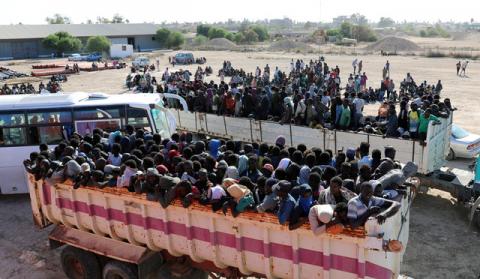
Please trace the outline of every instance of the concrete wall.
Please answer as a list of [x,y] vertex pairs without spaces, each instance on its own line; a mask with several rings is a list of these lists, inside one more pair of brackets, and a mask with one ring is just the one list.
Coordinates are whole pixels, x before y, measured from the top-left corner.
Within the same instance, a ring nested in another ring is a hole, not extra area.
[[[0,41],[0,60],[5,59],[22,59],[44,57],[50,56],[52,54],[52,50],[44,48],[42,44],[42,39],[29,39],[27,40],[4,40]],[[109,38],[113,44],[127,44],[132,37],[134,41],[134,52],[139,50],[143,51],[162,48],[161,46],[155,38],[154,34],[150,35],[142,35],[130,37],[115,37]],[[80,38],[84,46],[88,38]]]
[[141,51],[153,49],[157,49],[161,48],[161,44],[156,40],[151,40],[156,36],[154,35],[144,35],[140,36],[136,36],[134,37],[135,41],[134,50],[137,51],[140,49]]
[[123,37],[119,38],[109,38],[111,42],[112,45],[117,44],[128,44],[128,40],[127,37]]

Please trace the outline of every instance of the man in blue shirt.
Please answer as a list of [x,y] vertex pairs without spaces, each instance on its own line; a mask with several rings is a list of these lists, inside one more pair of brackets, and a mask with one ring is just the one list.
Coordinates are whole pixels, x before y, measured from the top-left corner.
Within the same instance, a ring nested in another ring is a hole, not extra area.
[[[371,183],[367,182],[363,182],[361,185],[361,191],[360,195],[351,199],[348,203],[348,212],[347,216],[352,227],[363,226],[370,216],[375,215],[377,220],[379,224],[383,224],[386,219],[394,215],[398,211],[400,207],[399,203],[394,201],[390,201],[380,198],[373,196],[373,187]],[[382,209],[386,209],[382,213]]]
[[291,183],[285,180],[282,180],[273,187],[273,190],[277,195],[279,199],[279,209],[277,213],[277,216],[280,224],[283,225],[290,220],[290,217],[296,205],[296,201],[289,193],[291,187]]

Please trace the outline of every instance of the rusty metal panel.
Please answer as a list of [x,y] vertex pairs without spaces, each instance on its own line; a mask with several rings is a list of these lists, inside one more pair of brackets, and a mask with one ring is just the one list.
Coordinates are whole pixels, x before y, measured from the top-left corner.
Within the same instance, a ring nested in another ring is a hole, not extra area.
[[87,232],[82,231],[72,228],[66,227],[62,225],[58,225],[49,235],[49,239],[66,244],[104,256],[131,263],[136,264],[140,263],[140,260],[150,251],[146,248],[141,246],[133,245],[129,243],[119,241]]

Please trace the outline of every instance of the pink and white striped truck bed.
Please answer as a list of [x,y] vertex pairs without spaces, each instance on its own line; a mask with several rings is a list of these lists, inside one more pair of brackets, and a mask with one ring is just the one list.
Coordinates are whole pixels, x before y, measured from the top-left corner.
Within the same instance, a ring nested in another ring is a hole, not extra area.
[[[339,235],[323,234],[315,237],[307,225],[290,232],[287,226],[279,225],[275,215],[270,214],[242,213],[237,218],[217,212],[212,212],[210,208],[195,203],[188,208],[182,208],[178,202],[164,209],[156,202],[148,201],[145,196],[127,192],[123,189],[99,189],[86,187],[74,190],[71,183],[52,184],[46,181],[36,181],[30,176],[28,180],[34,218],[37,225],[51,223],[87,232],[106,239],[109,238],[148,248],[152,251],[165,251],[174,256],[188,255],[194,262],[211,262],[218,268],[235,267],[244,275],[259,274],[269,278],[375,278],[388,279],[398,277],[403,256],[408,240],[410,195],[402,200],[402,209],[394,216],[380,226],[375,219],[368,220],[364,228],[357,230],[346,230]],[[400,240],[404,246],[402,252],[387,252],[384,248],[387,240]]]

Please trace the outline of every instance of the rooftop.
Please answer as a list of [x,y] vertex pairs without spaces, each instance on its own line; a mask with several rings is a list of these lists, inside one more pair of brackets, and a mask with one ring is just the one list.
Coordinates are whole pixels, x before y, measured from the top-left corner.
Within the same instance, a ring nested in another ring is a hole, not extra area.
[[99,35],[113,37],[119,36],[150,35],[155,34],[160,27],[160,25],[147,23],[142,23],[140,24],[59,24],[37,25],[0,25],[0,40],[25,39],[37,39],[44,38],[51,34],[61,31],[67,32],[76,37],[87,37]]

